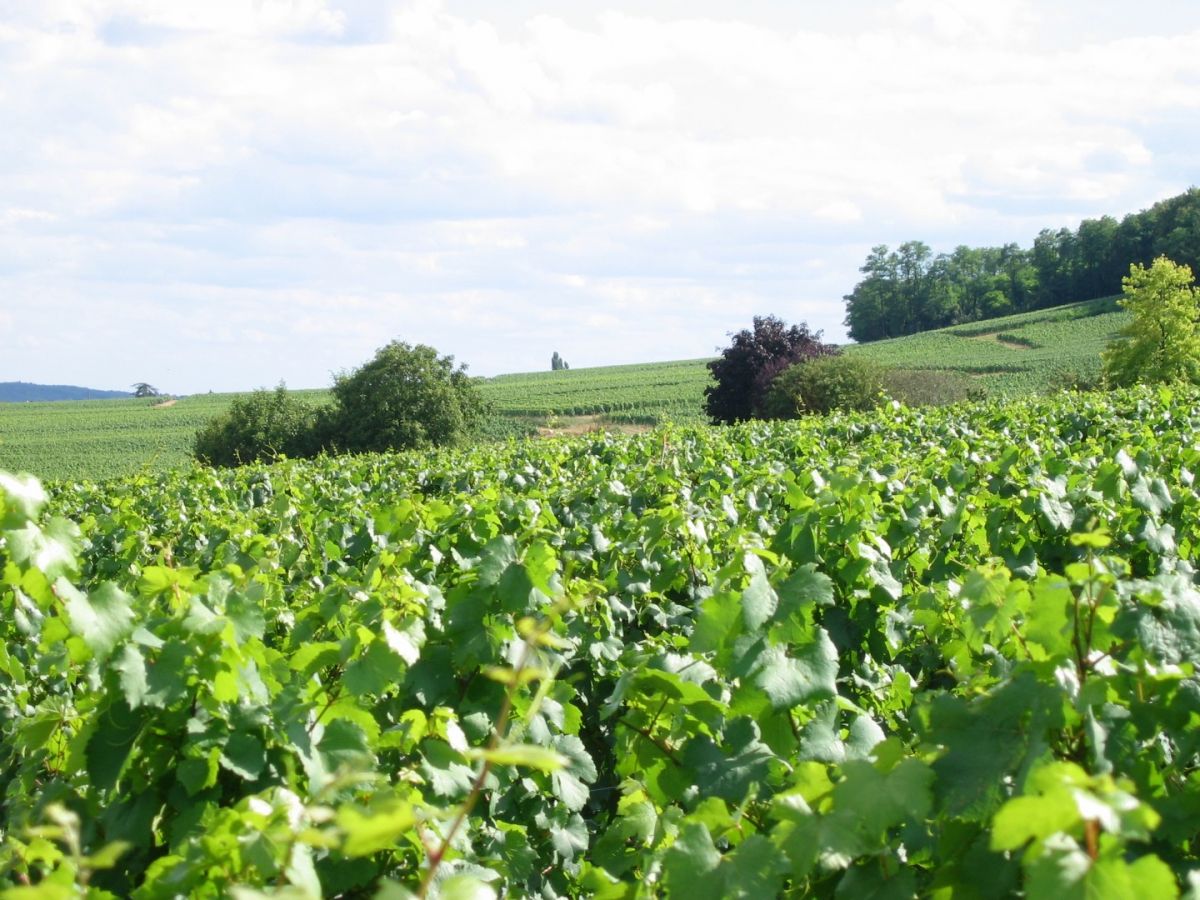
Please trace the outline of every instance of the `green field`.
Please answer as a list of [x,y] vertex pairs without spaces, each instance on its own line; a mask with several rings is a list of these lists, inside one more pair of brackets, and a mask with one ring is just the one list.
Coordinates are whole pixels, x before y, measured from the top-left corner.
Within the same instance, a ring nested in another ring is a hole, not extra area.
[[220,471],[199,467],[96,484],[55,484],[48,499],[36,484],[0,475],[0,883],[5,897],[583,898],[880,897],[1176,898],[1198,884],[1200,789],[1200,597],[1194,579],[1200,556],[1200,391],[1143,389],[854,414],[722,428],[668,425],[651,434],[497,443],[462,450],[327,458]]
[[[187,396],[170,407],[155,407],[143,400],[0,404],[0,469],[31,472],[47,479],[105,479],[143,471],[165,471],[189,464],[192,436],[209,418],[225,410],[236,394]],[[1067,306],[850,348],[892,368],[949,372],[961,379],[964,394],[1011,396],[1057,389],[1072,381],[1093,379],[1099,371],[1099,352],[1126,318],[1111,299]],[[494,434],[555,424],[562,418],[585,417],[588,427],[620,424],[695,423],[703,421],[703,392],[710,379],[705,359],[497,376],[482,382],[483,393],[500,415]],[[305,391],[314,403],[325,400],[325,391]]]
[[1107,298],[886,340],[854,347],[851,352],[860,353],[886,366],[906,369],[945,371],[964,375],[983,393],[990,396],[1013,396],[1052,390],[1075,381],[1093,381],[1100,373],[1100,353],[1129,317],[1116,304],[1116,298]]
[[[0,404],[0,469],[32,473],[46,479],[105,479],[144,471],[161,472],[189,465],[192,440],[200,427],[227,408],[236,394],[208,394],[182,398],[167,406],[160,400],[133,399]],[[315,403],[324,397],[325,391],[304,391]]]
[[0,467],[15,471],[28,471],[45,478],[102,478],[134,473],[142,469],[161,471],[184,463],[193,435],[210,418],[227,407],[228,396],[207,395],[180,400],[170,407],[155,408],[146,399],[134,399],[0,404]]
[[516,417],[526,417],[606,415],[625,420],[655,422],[664,419],[700,419],[704,392],[710,378],[705,359],[496,376],[484,383],[484,394],[501,414]]

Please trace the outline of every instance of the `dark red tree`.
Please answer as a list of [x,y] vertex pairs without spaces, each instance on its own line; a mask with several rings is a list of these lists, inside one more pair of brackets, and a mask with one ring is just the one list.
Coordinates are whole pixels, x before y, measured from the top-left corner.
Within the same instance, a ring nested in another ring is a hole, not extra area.
[[753,331],[745,329],[732,335],[732,344],[723,350],[721,356],[707,364],[716,382],[705,389],[705,411],[715,423],[730,424],[759,416],[761,403],[775,376],[793,364],[807,359],[839,354],[836,345],[821,343],[821,331],[811,332],[806,323],[790,326],[774,316],[757,317],[753,318]]

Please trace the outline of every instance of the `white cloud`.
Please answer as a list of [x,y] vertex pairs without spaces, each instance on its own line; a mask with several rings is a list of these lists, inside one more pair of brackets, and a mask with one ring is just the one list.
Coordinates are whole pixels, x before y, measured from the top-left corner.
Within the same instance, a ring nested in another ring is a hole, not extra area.
[[861,208],[853,202],[837,200],[832,200],[814,209],[813,215],[819,219],[836,223],[847,224],[859,222],[864,218]]
[[896,9],[898,18],[917,27],[931,27],[934,34],[939,38],[955,41],[982,41],[1009,38],[1025,34],[1040,24],[1040,18],[1033,3],[1026,0],[990,0],[986,3],[965,3],[954,0],[901,0]]
[[664,18],[651,4],[537,15],[516,23],[443,3],[346,0],[51,0],[30,4],[0,4],[0,289],[6,327],[34,333],[75,329],[68,359],[10,353],[0,364],[0,377],[52,380],[118,384],[151,376],[146,366],[170,364],[183,389],[270,383],[320,384],[395,335],[427,340],[488,372],[541,363],[550,339],[575,365],[708,352],[755,311],[801,318],[839,338],[842,304],[867,246],[913,238],[967,242],[1028,239],[1042,226],[1072,225],[1074,216],[1130,211],[1187,186],[1180,173],[1195,172],[1200,95],[1200,23],[1187,13],[1158,12],[1159,32],[1099,33],[1089,6],[904,0],[858,19],[849,7],[818,26],[771,18]]

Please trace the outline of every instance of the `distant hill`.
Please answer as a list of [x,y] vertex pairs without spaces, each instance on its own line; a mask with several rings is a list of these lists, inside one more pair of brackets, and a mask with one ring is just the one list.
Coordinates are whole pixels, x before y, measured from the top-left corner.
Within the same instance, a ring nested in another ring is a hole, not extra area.
[[100,390],[68,385],[47,385],[19,382],[0,382],[0,402],[36,402],[109,399],[126,398],[133,395],[129,392]]

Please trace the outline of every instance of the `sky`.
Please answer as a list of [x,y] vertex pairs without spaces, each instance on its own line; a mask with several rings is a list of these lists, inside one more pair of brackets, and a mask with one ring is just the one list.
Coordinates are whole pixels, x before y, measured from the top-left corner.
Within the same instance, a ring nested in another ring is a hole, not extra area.
[[844,301],[871,246],[920,239],[941,253],[959,245],[1030,244],[1040,228],[1076,227],[1082,218],[1133,213],[1200,181],[1200,2],[1109,0],[944,0],[540,2],[516,0],[0,0],[0,379],[124,389],[143,380],[173,394],[326,385],[392,340],[430,344],[481,375],[548,369],[555,350],[574,367],[711,356],[756,315],[773,314],[845,341]]

